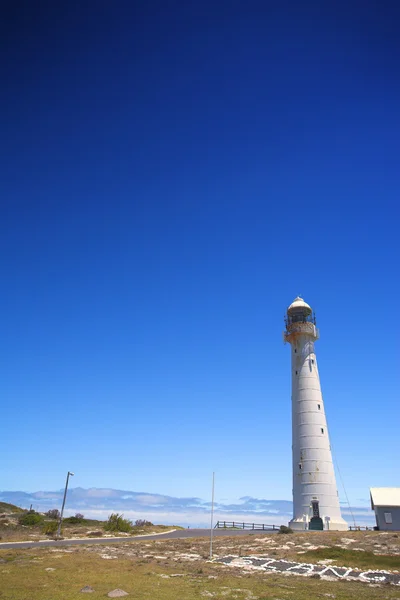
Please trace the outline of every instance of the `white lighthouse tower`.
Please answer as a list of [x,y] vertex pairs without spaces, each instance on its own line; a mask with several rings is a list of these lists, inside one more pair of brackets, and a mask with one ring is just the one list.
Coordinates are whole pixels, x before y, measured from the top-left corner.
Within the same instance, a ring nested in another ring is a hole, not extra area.
[[341,516],[339,501],[333,464],[326,417],[324,407],[315,352],[314,343],[319,337],[314,314],[310,306],[298,296],[288,308],[285,320],[286,327],[284,338],[291,346],[292,390],[292,446],[293,468],[293,518],[288,525],[294,530],[314,529],[347,530],[348,526]]

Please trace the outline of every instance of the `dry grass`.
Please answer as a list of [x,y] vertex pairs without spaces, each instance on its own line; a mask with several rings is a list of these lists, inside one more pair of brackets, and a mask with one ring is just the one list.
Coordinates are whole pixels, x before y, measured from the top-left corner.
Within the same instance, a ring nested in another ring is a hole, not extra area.
[[298,558],[300,562],[307,562],[314,563],[321,560],[328,560],[332,564],[343,565],[354,568],[369,569],[388,570],[392,571],[396,570],[400,570],[400,556],[384,555],[377,555],[372,552],[368,551],[353,550],[339,547],[323,548],[316,550],[310,550]]
[[[104,598],[111,589],[120,588],[130,593],[128,599],[177,600],[214,599],[259,600],[310,600],[314,599],[359,600],[360,596],[367,600],[400,599],[400,588],[389,585],[376,585],[347,581],[332,581],[263,572],[246,572],[240,568],[207,562],[210,542],[204,538],[193,539],[135,542],[62,548],[46,548],[12,551],[0,551],[0,600],[71,600],[84,597],[79,590],[88,584],[95,589],[90,598]],[[400,549],[397,538],[377,532],[365,533],[323,534],[318,532],[309,534],[248,536],[215,538],[214,550],[216,555],[268,555],[299,559],[303,556],[302,552],[313,552],[316,559],[324,558],[314,546],[326,546],[333,551],[337,548],[350,546],[354,561],[366,553],[353,547],[375,548],[367,560],[380,560],[380,549],[395,547],[395,560],[399,559]]]
[[0,514],[3,513],[7,513],[5,514],[12,513],[21,513],[25,510],[15,505],[3,502],[0,502]]
[[114,560],[105,560],[100,554],[79,548],[69,552],[51,552],[47,550],[7,553],[5,562],[0,565],[1,589],[0,596],[1,600],[71,600],[85,597],[79,591],[88,584],[96,590],[88,597],[92,599],[104,598],[109,591],[119,587],[128,592],[131,598],[141,599],[174,600],[180,599],[189,600],[206,598],[248,600],[309,600],[315,598],[335,598],[339,600],[358,600],[361,592],[365,600],[395,599],[400,597],[399,590],[387,585],[384,589],[373,588],[353,582],[333,582],[280,575],[256,573],[249,575],[237,570],[229,570],[220,565],[197,561],[193,562],[181,560],[149,558],[118,558]]
[[[64,538],[73,539],[77,539],[89,537],[129,537],[137,535],[142,535],[154,533],[161,533],[175,529],[182,529],[178,526],[172,526],[156,525],[140,527],[134,527],[131,533],[109,532],[104,530],[104,521],[85,519],[84,523],[80,524],[74,524],[63,521],[62,534]],[[0,516],[0,542],[3,543],[17,541],[36,541],[44,539],[47,537],[43,532],[43,523],[36,526],[26,526],[18,524],[18,515]],[[52,522],[50,519],[45,522]]]
[[[267,554],[273,558],[282,558],[303,561],[310,557],[310,552],[315,550],[315,558],[324,558],[318,553],[327,548],[333,548],[358,552],[360,556],[369,553],[370,564],[377,568],[384,568],[377,565],[384,564],[378,560],[374,561],[374,556],[389,555],[400,558],[400,539],[399,534],[395,533],[369,531],[367,532],[304,532],[286,535],[272,534],[274,535],[246,536],[239,538],[231,538],[229,543],[224,544],[224,538],[219,538],[218,544],[222,544],[226,554],[234,553],[235,548],[239,548],[241,556],[252,554]],[[365,558],[360,558],[360,568],[365,567]],[[358,566],[353,563],[348,566]]]

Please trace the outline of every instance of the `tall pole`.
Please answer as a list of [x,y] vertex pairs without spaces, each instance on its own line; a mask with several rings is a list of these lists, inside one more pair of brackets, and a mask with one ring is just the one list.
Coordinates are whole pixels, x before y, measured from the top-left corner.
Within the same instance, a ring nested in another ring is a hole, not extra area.
[[212,559],[213,553],[213,527],[214,507],[214,497],[215,477],[215,472],[213,472],[212,483],[212,495],[211,512],[210,533],[210,559]]
[[56,537],[60,537],[61,532],[61,528],[63,517],[64,507],[65,505],[67,492],[69,479],[70,476],[74,476],[74,473],[68,471],[66,481],[62,506],[59,523],[57,532]]

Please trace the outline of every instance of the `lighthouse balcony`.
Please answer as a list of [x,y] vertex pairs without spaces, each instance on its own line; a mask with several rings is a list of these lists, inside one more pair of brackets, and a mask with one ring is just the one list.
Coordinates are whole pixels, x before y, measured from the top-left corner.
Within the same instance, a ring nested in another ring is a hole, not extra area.
[[289,319],[286,323],[286,329],[284,332],[284,341],[289,343],[298,336],[302,335],[306,335],[310,336],[315,340],[319,339],[319,331],[313,322],[306,321],[296,322],[289,322]]

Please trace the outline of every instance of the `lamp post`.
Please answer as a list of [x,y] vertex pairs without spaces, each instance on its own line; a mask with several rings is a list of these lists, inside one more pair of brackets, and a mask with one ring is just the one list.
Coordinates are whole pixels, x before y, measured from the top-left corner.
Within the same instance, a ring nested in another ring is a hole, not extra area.
[[211,513],[210,534],[210,560],[212,559],[213,551],[213,526],[214,506],[214,496],[215,476],[215,472],[213,472],[212,483],[212,492]]
[[59,523],[57,532],[56,537],[60,537],[61,532],[61,528],[65,503],[66,502],[66,498],[68,486],[69,478],[70,476],[74,476],[74,473],[68,471],[66,481],[62,506]]

